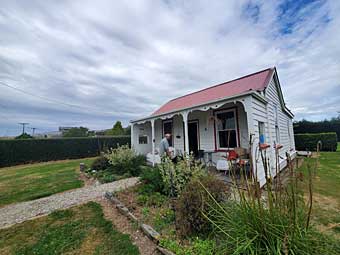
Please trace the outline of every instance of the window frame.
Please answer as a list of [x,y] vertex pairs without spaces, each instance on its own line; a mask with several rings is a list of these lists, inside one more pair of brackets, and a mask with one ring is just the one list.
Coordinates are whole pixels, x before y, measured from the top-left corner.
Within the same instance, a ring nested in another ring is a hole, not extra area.
[[[149,144],[149,136],[148,135],[140,134],[138,136],[138,144],[141,145],[145,145]],[[146,137],[146,143],[140,143],[140,138],[142,137]]]
[[[235,148],[240,146],[239,137],[238,117],[238,116],[236,108],[232,108],[230,109],[225,109],[214,111],[215,123],[214,122],[215,146],[216,150],[222,150],[220,151],[235,149]],[[222,130],[218,130],[218,123],[216,123],[217,117],[218,114],[222,113],[226,113],[227,112],[232,112],[234,113],[235,125],[235,129],[227,129],[223,131],[231,130],[235,130],[236,136],[236,147],[224,148],[226,147],[220,147],[219,140],[219,131],[221,131]]]
[[266,133],[265,122],[261,121],[258,121],[258,127],[259,137],[259,141],[261,144],[260,138],[262,134],[264,138],[263,144],[264,143],[266,143]]
[[275,125],[275,142],[276,144],[280,144],[281,137],[279,136],[281,136],[280,133],[280,129],[279,125]]

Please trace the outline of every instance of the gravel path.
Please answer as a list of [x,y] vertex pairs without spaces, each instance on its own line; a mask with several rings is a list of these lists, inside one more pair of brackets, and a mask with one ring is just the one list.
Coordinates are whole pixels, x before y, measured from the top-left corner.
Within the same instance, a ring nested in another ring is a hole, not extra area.
[[38,216],[46,215],[56,210],[63,209],[90,201],[102,196],[106,191],[113,192],[133,186],[138,182],[138,178],[134,177],[96,186],[90,186],[69,191],[53,195],[43,198],[31,201],[14,204],[0,208],[0,229],[8,227],[14,224],[23,222]]

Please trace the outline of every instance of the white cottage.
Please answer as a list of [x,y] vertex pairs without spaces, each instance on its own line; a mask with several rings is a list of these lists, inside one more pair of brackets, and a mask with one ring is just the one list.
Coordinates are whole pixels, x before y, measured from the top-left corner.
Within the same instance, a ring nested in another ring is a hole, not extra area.
[[[191,152],[205,154],[215,165],[227,152],[237,148],[243,148],[248,149],[248,155],[252,154],[253,162],[252,169],[256,170],[261,187],[265,184],[265,176],[263,166],[259,154],[259,142],[271,145],[266,151],[271,163],[272,175],[275,175],[275,150],[274,146],[279,144],[283,146],[279,151],[279,164],[280,170],[286,167],[286,152],[290,154],[292,158],[296,156],[292,121],[293,115],[285,104],[276,69],[275,67],[264,70],[230,81],[207,88],[169,101],[149,116],[131,122],[131,144],[136,151],[141,154],[150,154],[153,162],[157,156],[159,144],[165,133],[172,133],[172,139],[169,144],[179,152],[186,153]],[[250,139],[252,139],[253,145],[251,153],[249,149]]]

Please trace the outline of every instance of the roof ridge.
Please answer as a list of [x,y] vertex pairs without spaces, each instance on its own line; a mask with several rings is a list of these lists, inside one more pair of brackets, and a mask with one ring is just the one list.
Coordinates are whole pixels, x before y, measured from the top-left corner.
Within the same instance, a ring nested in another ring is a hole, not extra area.
[[194,94],[207,90],[213,88],[224,85],[228,83],[229,83],[252,76],[266,71],[273,70],[276,68],[274,67],[270,67],[265,69],[264,69],[244,76],[221,83],[204,88],[197,91],[192,92],[172,99],[168,101],[168,103],[175,100],[188,96]]

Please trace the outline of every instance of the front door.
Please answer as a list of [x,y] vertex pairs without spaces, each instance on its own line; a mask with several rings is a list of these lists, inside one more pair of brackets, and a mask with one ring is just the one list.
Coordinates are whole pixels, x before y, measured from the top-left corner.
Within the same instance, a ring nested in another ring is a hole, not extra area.
[[174,146],[173,145],[173,124],[172,120],[166,120],[164,121],[163,122],[163,137],[164,137],[166,133],[171,134],[171,138],[168,142],[170,147]]
[[189,121],[188,125],[188,129],[189,147],[189,152],[194,154],[194,156],[196,156],[198,155],[199,145],[199,130],[198,121],[196,120],[194,121]]

